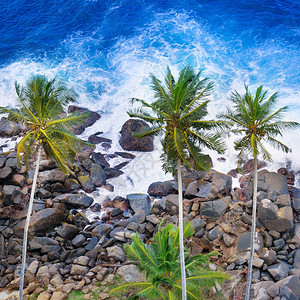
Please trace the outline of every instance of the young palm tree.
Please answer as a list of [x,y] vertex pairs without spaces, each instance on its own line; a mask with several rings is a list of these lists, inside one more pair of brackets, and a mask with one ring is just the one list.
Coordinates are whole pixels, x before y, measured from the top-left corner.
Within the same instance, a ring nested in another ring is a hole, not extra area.
[[[145,273],[146,278],[146,282],[129,283],[116,288],[112,289],[110,293],[122,292],[124,295],[124,289],[130,289],[135,286],[137,292],[133,298],[137,298],[142,297],[146,299],[166,299],[171,300],[180,299],[182,294],[181,275],[181,271],[178,262],[180,259],[178,238],[179,240],[179,230],[171,223],[163,228],[160,226],[152,242],[148,245],[143,243],[137,234],[133,237],[131,245],[124,245],[128,259],[138,263],[138,268]],[[185,252],[186,267],[185,265],[187,276],[186,280],[187,286],[187,299],[194,300],[203,299],[202,290],[206,290],[216,284],[216,282],[222,283],[225,279],[229,279],[229,275],[219,272],[213,272],[208,269],[209,257],[220,254],[216,251],[205,255],[197,255],[189,258],[188,252]],[[185,237],[191,236],[194,231],[191,223],[185,224],[183,233]]]
[[245,86],[246,93],[242,96],[237,92],[233,92],[231,100],[233,105],[233,109],[228,109],[226,114],[219,116],[235,124],[236,128],[233,132],[243,135],[235,141],[234,148],[239,151],[238,158],[238,165],[240,168],[245,152],[252,153],[254,160],[254,176],[253,199],[252,227],[251,232],[251,236],[250,259],[248,265],[248,274],[245,299],[249,300],[251,287],[252,269],[254,249],[256,224],[257,190],[257,158],[260,153],[265,160],[271,161],[271,155],[265,147],[264,143],[268,143],[272,146],[287,153],[292,150],[275,138],[282,135],[282,131],[296,128],[300,125],[296,122],[291,122],[281,121],[282,115],[287,109],[286,106],[275,110],[277,98],[277,92],[267,98],[267,92],[263,92],[261,85],[257,90],[254,96],[250,93],[247,86]]
[[151,75],[152,83],[152,89],[154,92],[154,102],[150,104],[143,100],[134,98],[133,102],[141,103],[142,107],[134,109],[128,112],[130,117],[134,117],[139,118],[151,124],[151,128],[135,134],[136,137],[162,135],[163,155],[163,167],[166,172],[171,171],[174,175],[177,171],[178,181],[179,215],[179,236],[182,278],[182,299],[186,299],[185,273],[183,239],[183,218],[182,195],[181,166],[183,164],[188,167],[193,167],[196,169],[209,169],[209,163],[206,156],[200,153],[200,148],[205,147],[215,150],[221,153],[224,149],[224,145],[219,134],[211,130],[221,128],[227,124],[225,121],[203,120],[207,114],[207,106],[209,102],[206,98],[210,95],[213,87],[212,83],[206,78],[200,80],[201,72],[196,74],[190,66],[188,66],[181,70],[177,82],[168,67],[164,85],[153,75]]
[[88,115],[79,115],[75,113],[68,115],[64,114],[64,109],[69,103],[74,101],[74,94],[64,86],[55,83],[55,79],[49,81],[43,76],[38,75],[31,78],[23,89],[15,82],[16,91],[18,98],[18,108],[12,108],[0,107],[0,113],[8,114],[8,119],[17,123],[21,123],[27,125],[27,132],[17,146],[17,157],[19,164],[22,159],[27,167],[29,159],[33,154],[37,154],[35,172],[31,192],[24,232],[22,254],[22,260],[19,299],[23,299],[23,292],[26,256],[28,230],[36,186],[40,161],[43,149],[48,156],[54,159],[65,173],[72,173],[70,162],[80,147],[84,143],[70,132],[71,127],[79,122]]

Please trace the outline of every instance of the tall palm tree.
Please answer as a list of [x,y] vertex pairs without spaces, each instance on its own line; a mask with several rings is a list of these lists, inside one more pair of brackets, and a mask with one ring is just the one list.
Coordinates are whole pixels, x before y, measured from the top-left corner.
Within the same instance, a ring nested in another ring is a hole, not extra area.
[[277,93],[273,94],[267,99],[267,92],[262,90],[262,86],[258,87],[254,96],[253,96],[245,85],[246,94],[242,95],[235,91],[232,95],[231,99],[233,108],[227,110],[226,114],[219,116],[233,123],[236,128],[232,131],[242,136],[234,142],[234,148],[239,151],[238,158],[238,166],[240,167],[245,153],[252,153],[254,160],[254,176],[253,199],[252,225],[251,232],[251,238],[250,257],[248,265],[248,273],[245,299],[249,300],[251,287],[252,269],[254,250],[256,223],[257,191],[257,158],[261,153],[265,160],[271,161],[271,155],[266,149],[264,144],[268,143],[272,146],[287,153],[292,151],[275,137],[282,136],[282,131],[296,128],[300,125],[296,122],[281,121],[283,113],[287,111],[287,106],[277,109],[275,107],[277,99]]
[[[110,293],[122,292],[124,295],[124,289],[130,289],[131,291],[134,286],[137,290],[135,297],[141,297],[147,299],[162,299],[171,300],[180,299],[182,293],[181,278],[181,270],[178,264],[179,256],[179,247],[178,243],[179,235],[179,230],[171,223],[163,228],[160,226],[151,243],[147,245],[141,240],[137,234],[132,239],[131,245],[123,245],[127,254],[127,258],[132,261],[137,262],[137,267],[145,273],[146,281],[142,282],[129,283],[118,287],[111,290]],[[210,257],[214,255],[219,255],[219,253],[214,251],[204,255],[201,254],[189,257],[187,250],[185,254],[187,278],[187,298],[191,300],[196,300],[203,299],[203,291],[215,285],[217,282],[221,283],[226,279],[230,277],[225,273],[210,271],[208,267]],[[184,225],[184,237],[190,236],[195,232],[190,222]]]
[[71,126],[80,123],[86,115],[79,115],[75,113],[67,115],[64,112],[66,106],[75,99],[74,94],[64,86],[60,84],[56,84],[55,79],[49,81],[43,76],[37,75],[28,80],[25,87],[21,88],[19,84],[15,83],[15,87],[18,98],[18,107],[14,108],[0,107],[0,113],[8,114],[8,119],[17,123],[21,123],[26,125],[27,131],[25,135],[17,145],[17,159],[19,164],[22,159],[27,167],[30,157],[36,155],[36,166],[32,185],[30,198],[24,230],[21,273],[20,284],[19,299],[23,299],[24,276],[25,272],[28,230],[36,186],[38,173],[42,150],[44,150],[47,156],[53,158],[61,168],[64,173],[72,173],[70,162],[80,147],[80,145],[86,144],[70,132]]
[[159,135],[163,136],[162,142],[163,150],[162,158],[163,160],[163,169],[167,172],[177,173],[178,183],[179,219],[179,237],[181,264],[182,286],[182,299],[186,299],[186,289],[183,235],[183,218],[181,168],[182,164],[188,167],[193,167],[196,169],[209,169],[210,166],[206,156],[200,153],[200,148],[206,147],[220,152],[224,152],[224,144],[219,133],[212,131],[226,125],[225,121],[202,120],[208,114],[207,109],[208,102],[207,98],[211,93],[213,86],[211,82],[206,78],[200,80],[201,72],[195,73],[191,67],[187,66],[181,70],[177,81],[176,82],[169,68],[167,68],[164,85],[153,75],[151,75],[152,89],[154,92],[154,102],[150,104],[143,100],[134,98],[132,103],[140,103],[141,107],[128,111],[129,116],[139,118],[151,124],[150,128],[135,134],[136,137],[152,136]]

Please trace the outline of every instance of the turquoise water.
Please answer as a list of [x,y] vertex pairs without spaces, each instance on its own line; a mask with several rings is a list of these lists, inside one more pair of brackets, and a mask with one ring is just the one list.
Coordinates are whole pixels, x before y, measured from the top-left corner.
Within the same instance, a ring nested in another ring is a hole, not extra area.
[[[126,111],[130,106],[128,99],[132,97],[139,97],[151,101],[151,92],[149,88],[149,72],[162,77],[168,64],[175,73],[187,64],[204,71],[204,75],[214,81],[215,89],[209,110],[212,116],[224,108],[233,90],[242,91],[245,82],[253,91],[258,85],[262,85],[271,92],[280,91],[280,105],[289,105],[291,109],[286,118],[300,121],[300,103],[299,98],[300,66],[300,1],[266,0],[257,1],[233,0],[172,0],[153,1],[123,0],[114,1],[80,0],[59,0],[53,1],[39,0],[13,0],[0,3],[0,105],[14,104],[15,94],[13,88],[15,79],[23,84],[30,74],[40,73],[51,77],[55,76],[63,80],[78,93],[80,104],[101,112],[102,118],[95,127],[88,130],[83,137],[100,130],[108,137],[113,138],[114,142],[112,151],[118,148],[118,132],[127,118]],[[292,160],[295,168],[300,169],[297,154],[299,147],[299,131],[287,135],[284,139],[294,150],[294,154],[287,156],[274,151],[274,159],[277,164],[283,164],[288,160]],[[226,155],[228,162],[218,167],[224,171],[232,167],[235,159],[231,149]],[[148,158],[150,166],[159,164],[158,153]]]

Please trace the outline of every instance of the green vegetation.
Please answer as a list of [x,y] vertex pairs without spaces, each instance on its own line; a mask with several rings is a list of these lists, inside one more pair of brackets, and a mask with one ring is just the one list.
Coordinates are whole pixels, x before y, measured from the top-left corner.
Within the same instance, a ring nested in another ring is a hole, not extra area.
[[249,300],[250,295],[254,249],[256,221],[257,193],[257,158],[260,153],[265,160],[271,161],[271,155],[265,147],[264,143],[268,143],[272,146],[287,153],[292,150],[274,137],[282,136],[282,131],[294,129],[300,125],[296,122],[291,122],[281,121],[283,113],[287,111],[287,106],[275,110],[277,98],[277,93],[273,94],[267,99],[267,92],[262,92],[262,85],[256,90],[255,97],[251,94],[247,87],[245,87],[246,91],[244,95],[234,92],[231,99],[233,107],[232,109],[228,109],[226,114],[221,115],[221,117],[232,122],[236,127],[231,131],[242,136],[235,141],[234,148],[239,151],[238,158],[238,167],[242,163],[245,153],[252,153],[254,160],[254,172],[253,205],[252,219],[251,240],[250,258],[248,266],[248,274],[245,300]]
[[133,103],[138,102],[142,107],[134,109],[128,112],[131,117],[139,118],[151,124],[151,128],[135,134],[136,137],[152,136],[159,135],[163,136],[162,143],[164,152],[162,156],[164,170],[167,172],[177,173],[178,179],[179,215],[179,238],[180,248],[183,297],[182,299],[186,299],[186,288],[184,259],[183,232],[182,185],[181,174],[181,164],[198,169],[210,169],[208,157],[200,153],[200,149],[204,147],[215,150],[221,153],[224,151],[224,144],[219,133],[213,131],[219,129],[227,125],[227,121],[203,120],[208,113],[207,108],[209,101],[207,98],[211,93],[213,86],[211,82],[206,78],[200,80],[201,72],[196,74],[191,67],[188,66],[181,70],[177,81],[176,82],[169,68],[165,77],[165,83],[163,87],[160,80],[151,74],[152,84],[152,88],[155,100],[151,105],[143,100],[134,98]]
[[71,127],[82,121],[87,115],[79,115],[75,113],[68,115],[65,114],[65,109],[70,102],[74,102],[74,94],[64,86],[55,82],[55,79],[49,81],[43,76],[38,75],[30,79],[22,89],[16,82],[15,87],[18,98],[18,109],[4,107],[0,107],[0,113],[8,114],[8,119],[17,123],[26,125],[28,131],[17,145],[17,157],[19,164],[22,159],[28,167],[30,157],[37,155],[36,165],[25,226],[24,231],[21,274],[19,299],[23,300],[23,291],[26,259],[28,230],[33,201],[36,187],[38,171],[43,149],[47,156],[54,159],[65,173],[72,173],[70,161],[71,162],[76,153],[84,143],[71,133]]
[[[145,273],[146,278],[146,282],[129,283],[112,289],[110,293],[125,292],[123,290],[135,288],[137,293],[131,299],[136,299],[143,297],[146,299],[181,299],[182,293],[180,261],[179,240],[179,229],[171,223],[164,227],[160,227],[153,240],[149,245],[144,244],[137,234],[132,238],[132,245],[123,245],[127,254],[127,258],[138,263],[138,268]],[[227,274],[219,272],[212,272],[206,267],[209,261],[209,257],[219,255],[216,251],[205,255],[197,255],[190,257],[188,251],[185,251],[185,262],[187,299],[203,299],[202,291],[214,286],[216,282],[222,282],[230,277]],[[185,224],[183,233],[184,237],[190,237],[194,232],[191,223]]]

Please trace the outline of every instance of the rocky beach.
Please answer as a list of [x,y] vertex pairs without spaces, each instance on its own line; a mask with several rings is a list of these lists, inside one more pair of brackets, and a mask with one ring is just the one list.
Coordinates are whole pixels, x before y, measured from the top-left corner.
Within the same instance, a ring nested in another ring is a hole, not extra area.
[[[151,240],[160,223],[178,223],[178,195],[176,179],[149,183],[147,193],[138,192],[115,195],[112,179],[124,174],[123,168],[134,161],[138,152],[152,153],[155,141],[151,138],[135,139],[131,133],[147,126],[143,121],[131,119],[122,124],[119,143],[123,150],[108,154],[112,141],[102,136],[102,131],[96,131],[88,136],[88,142],[101,146],[102,151],[87,147],[76,155],[74,163],[75,176],[66,176],[53,161],[43,159],[41,163],[36,194],[30,223],[25,295],[26,299],[73,299],[75,291],[79,292],[83,299],[109,299],[109,287],[117,283],[117,277],[124,282],[142,281],[143,277],[132,262],[127,260],[123,247],[124,243],[129,243],[136,232],[144,242]],[[208,172],[183,169],[184,220],[192,222],[196,233],[185,242],[192,255],[217,250],[222,256],[213,258],[208,267],[212,270],[223,270],[230,275],[232,281],[226,281],[223,287],[216,286],[208,292],[212,300],[222,295],[223,299],[243,299],[249,254],[252,205],[253,160],[244,163],[242,176],[238,176],[234,165],[227,175],[214,170],[214,166]],[[281,168],[274,172],[267,171],[265,162],[260,160],[258,176],[258,209],[254,267],[252,283],[252,299],[266,300],[273,299],[297,300],[300,294],[300,189],[295,186],[295,172],[289,168]],[[16,299],[19,285],[23,230],[26,216],[26,206],[32,182],[34,165],[28,170],[23,166],[18,166],[15,149],[0,153],[0,299]],[[24,129],[2,117],[0,135],[9,144],[23,135]],[[96,112],[91,112],[85,124],[72,129],[74,133],[80,135],[102,117]],[[88,109],[70,105],[68,112],[84,112]],[[121,162],[112,166],[110,162],[117,158]],[[107,191],[99,202],[99,195],[103,190]],[[232,180],[239,181],[238,187],[232,185]],[[124,294],[124,299],[128,298],[129,294]]]

